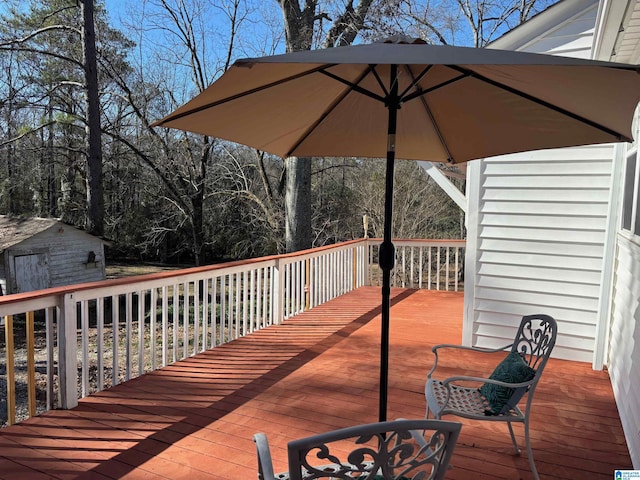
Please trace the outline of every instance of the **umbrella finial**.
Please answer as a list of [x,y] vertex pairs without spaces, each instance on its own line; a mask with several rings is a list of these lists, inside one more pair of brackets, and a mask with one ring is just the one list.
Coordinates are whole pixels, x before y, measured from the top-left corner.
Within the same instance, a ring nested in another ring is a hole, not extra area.
[[426,44],[427,42],[421,38],[411,37],[407,35],[397,34],[380,40],[375,43],[383,43],[406,44]]

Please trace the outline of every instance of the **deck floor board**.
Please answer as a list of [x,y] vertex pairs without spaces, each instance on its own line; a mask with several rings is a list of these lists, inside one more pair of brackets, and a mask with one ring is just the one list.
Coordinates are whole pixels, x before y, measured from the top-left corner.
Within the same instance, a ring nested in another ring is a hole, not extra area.
[[[268,328],[83,399],[77,408],[68,411],[56,410],[0,430],[0,479],[163,479],[214,480],[258,478],[252,435],[260,430],[268,434],[276,470],[286,470],[286,442],[292,439],[377,419],[380,322],[378,288],[362,288],[286,321],[283,325]],[[589,364],[551,359],[536,393],[531,434],[536,462],[542,479],[611,479],[615,469],[632,469],[607,372],[592,370]],[[423,391],[425,376],[433,361],[432,345],[461,342],[463,294],[455,292],[436,292],[394,289],[392,305],[388,418],[421,418],[425,411]],[[465,421],[447,479],[532,479],[526,455],[514,456],[505,424]],[[465,375],[489,373],[493,367],[491,360],[478,361],[465,354],[452,359],[452,372]],[[523,440],[522,428],[515,427],[519,442]]]

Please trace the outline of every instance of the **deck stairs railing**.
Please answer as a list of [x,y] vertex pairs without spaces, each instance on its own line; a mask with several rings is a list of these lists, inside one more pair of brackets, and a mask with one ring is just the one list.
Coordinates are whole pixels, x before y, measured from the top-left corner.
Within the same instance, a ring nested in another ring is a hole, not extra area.
[[[295,253],[55,288],[0,297],[0,317],[4,334],[0,336],[0,369],[4,365],[6,391],[0,390],[0,424],[12,424],[52,408],[71,408],[77,405],[78,399],[284,320],[362,286],[379,284],[379,270],[376,263],[380,239],[362,239]],[[394,286],[457,291],[461,289],[465,242],[461,240],[395,240],[397,262],[392,279]]]

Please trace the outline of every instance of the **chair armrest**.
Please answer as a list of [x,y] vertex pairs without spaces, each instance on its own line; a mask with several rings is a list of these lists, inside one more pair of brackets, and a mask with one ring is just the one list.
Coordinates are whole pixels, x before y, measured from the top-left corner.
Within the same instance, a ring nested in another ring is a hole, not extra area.
[[262,480],[276,480],[271,457],[270,450],[266,435],[263,433],[256,433],[253,438],[256,445],[259,473],[262,473]]
[[513,344],[509,344],[505,346],[493,349],[490,349],[478,347],[470,347],[461,345],[453,344],[440,344],[432,347],[432,351],[437,354],[437,350],[439,350],[444,348],[448,348],[465,350],[477,352],[482,353],[496,353],[501,351],[505,351],[508,348],[512,347]]

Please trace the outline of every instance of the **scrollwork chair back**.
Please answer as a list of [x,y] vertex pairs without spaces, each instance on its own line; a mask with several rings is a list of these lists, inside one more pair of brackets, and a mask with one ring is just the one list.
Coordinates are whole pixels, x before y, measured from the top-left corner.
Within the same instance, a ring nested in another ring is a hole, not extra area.
[[[263,480],[281,479],[300,480],[323,479],[395,480],[400,479],[421,480],[442,479],[449,465],[453,451],[459,435],[461,424],[457,422],[434,420],[397,420],[355,426],[325,433],[289,442],[288,447],[289,472],[274,475],[272,465],[261,466]],[[274,477],[263,475],[267,472]]]

